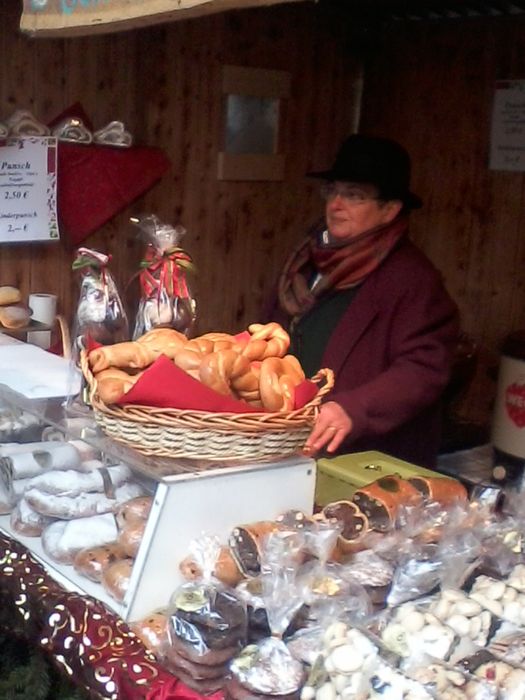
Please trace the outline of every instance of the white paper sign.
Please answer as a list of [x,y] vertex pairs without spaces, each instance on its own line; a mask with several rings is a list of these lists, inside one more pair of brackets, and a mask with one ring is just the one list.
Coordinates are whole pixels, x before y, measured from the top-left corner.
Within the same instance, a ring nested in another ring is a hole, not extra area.
[[518,171],[525,171],[525,80],[497,81],[494,98],[491,133],[490,168],[495,170]]
[[59,236],[56,201],[57,171],[57,139],[53,137],[8,137],[0,146],[0,242],[13,242],[58,240]]

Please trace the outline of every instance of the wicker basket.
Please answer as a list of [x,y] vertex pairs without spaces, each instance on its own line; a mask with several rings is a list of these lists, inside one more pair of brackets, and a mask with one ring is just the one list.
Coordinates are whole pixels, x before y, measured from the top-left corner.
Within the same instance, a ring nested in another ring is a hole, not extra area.
[[302,408],[287,413],[214,413],[202,411],[161,408],[133,405],[120,406],[104,404],[97,395],[97,383],[89,368],[86,352],[81,354],[81,366],[90,390],[90,401],[94,410],[95,420],[107,435],[149,456],[184,458],[218,461],[262,461],[290,456],[302,448],[312,428],[321,400],[333,387],[334,377],[331,369],[322,369],[312,379],[319,387],[317,395]]

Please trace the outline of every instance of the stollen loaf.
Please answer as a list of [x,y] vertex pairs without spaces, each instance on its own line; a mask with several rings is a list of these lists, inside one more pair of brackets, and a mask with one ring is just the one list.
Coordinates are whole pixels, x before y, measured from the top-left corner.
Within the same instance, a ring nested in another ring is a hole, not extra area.
[[42,515],[32,509],[24,498],[21,498],[15,507],[11,514],[10,523],[12,529],[19,534],[29,537],[36,537],[40,536],[45,528],[53,522],[53,519]]
[[41,539],[43,548],[47,555],[59,563],[72,564],[77,553],[82,549],[104,545],[114,541],[117,535],[117,529],[114,516],[110,513],[92,517],[82,518],[70,521],[55,521],[43,531]]
[[129,499],[142,495],[143,490],[140,485],[133,483],[126,483],[115,490],[115,498],[110,498],[102,493],[83,493],[75,497],[67,496],[55,496],[34,488],[27,490],[24,495],[27,501],[32,508],[43,515],[70,520],[107,513],[113,513],[119,504]]
[[63,471],[50,471],[31,479],[31,487],[41,492],[57,496],[64,496],[75,497],[85,493],[105,493],[109,486],[112,490],[130,480],[131,472],[126,465],[109,467],[86,473],[71,470]]

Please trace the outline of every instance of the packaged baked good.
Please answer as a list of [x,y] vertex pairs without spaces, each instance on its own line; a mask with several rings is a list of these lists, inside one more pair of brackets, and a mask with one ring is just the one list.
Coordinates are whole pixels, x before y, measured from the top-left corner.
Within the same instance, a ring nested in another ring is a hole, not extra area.
[[168,628],[168,615],[164,612],[155,612],[145,618],[129,623],[132,630],[141,640],[145,646],[157,656],[160,660],[165,656],[167,647],[169,645]]
[[229,662],[245,644],[247,631],[246,606],[234,590],[223,585],[213,577],[213,570],[221,546],[216,538],[205,536],[191,543],[191,553],[199,565],[203,577],[183,584],[175,590],[171,597],[169,609],[169,635],[170,643],[167,653],[169,666],[177,676],[193,689],[204,694],[214,692],[222,687]]
[[117,528],[113,514],[109,513],[90,517],[80,518],[69,521],[57,520],[44,529],[41,539],[43,548],[47,555],[54,561],[65,564],[72,564],[77,553],[82,549],[94,547],[114,542],[117,536]]
[[261,548],[265,538],[273,532],[279,530],[280,524],[274,521],[260,521],[237,526],[231,532],[228,542],[231,553],[240,570],[244,576],[249,577],[259,576],[261,569]]
[[403,661],[401,665],[402,672],[409,678],[421,684],[429,691],[432,696],[441,700],[463,700],[467,698],[471,700],[495,700],[497,696],[497,689],[484,681],[472,675],[465,670],[434,660],[423,654],[419,654]]
[[284,633],[294,616],[304,603],[303,590],[297,581],[298,558],[297,553],[305,547],[300,534],[296,531],[277,530],[268,535],[264,541],[261,551],[261,594],[266,609],[271,635],[245,648],[230,664],[231,675],[225,687],[225,697],[234,700],[241,700],[248,697],[260,699],[277,697],[289,700],[299,699],[301,687],[304,681],[304,671],[301,663],[295,659],[283,640]]
[[382,607],[385,603],[392,584],[394,573],[394,568],[391,563],[379,556],[373,550],[367,549],[353,555],[351,559],[343,565],[342,575],[359,584],[364,588],[368,595],[373,606]]
[[340,524],[340,530],[337,545],[340,552],[344,555],[359,551],[365,547],[365,536],[369,530],[369,524],[368,519],[354,502],[346,500],[340,500],[326,505],[322,511],[322,516],[329,520],[334,519]]
[[433,591],[439,586],[442,574],[443,562],[440,558],[437,546],[433,544],[422,544],[413,542],[407,544],[405,549],[400,555],[397,564],[389,593],[387,599],[387,605],[393,606],[416,599]]
[[420,491],[408,481],[396,475],[389,475],[380,478],[356,491],[351,499],[366,516],[371,529],[381,532],[386,532],[395,527],[396,521],[403,509],[408,506],[420,504],[423,499]]
[[118,601],[122,602],[129,587],[134,561],[133,559],[126,558],[120,559],[111,563],[104,568],[101,575],[101,582],[105,590],[114,598]]
[[73,358],[77,360],[81,349],[86,348],[93,342],[104,345],[108,345],[129,340],[129,328],[127,316],[115,282],[109,269],[110,257],[98,251],[82,247],[78,249],[73,265],[73,269],[79,272],[81,277],[80,292],[73,329]]
[[[221,546],[214,564],[212,575],[222,583],[228,586],[235,587],[245,578],[233,556],[229,547],[225,546]],[[179,563],[179,569],[186,580],[196,580],[202,578],[203,573],[199,563],[194,556],[190,555]]]
[[53,519],[40,514],[33,509],[31,507],[24,498],[21,498],[14,507],[11,513],[10,524],[14,532],[29,537],[39,537],[47,526],[53,522]]
[[0,407],[0,443],[29,443],[41,440],[44,428],[44,424],[42,420],[31,413],[11,406]]
[[194,271],[193,263],[187,252],[180,247],[180,243],[186,231],[181,225],[173,226],[163,223],[156,215],[149,215],[138,219],[132,219],[132,223],[139,227],[141,237],[147,245],[139,276],[141,288],[141,296],[134,325],[133,338],[137,339],[148,331],[159,326],[171,328],[188,335],[193,327],[196,317],[196,302],[189,285],[188,274]]
[[129,525],[138,522],[147,520],[153,503],[153,497],[145,495],[131,499],[119,505],[116,512],[116,518],[119,529],[123,529]]
[[101,582],[103,574],[106,568],[118,561],[126,558],[126,554],[123,549],[117,542],[106,544],[80,550],[75,556],[73,562],[73,566],[77,572],[95,582]]
[[371,602],[364,588],[358,583],[345,575],[345,569],[338,563],[329,560],[343,528],[341,522],[335,519],[316,519],[302,531],[305,541],[305,549],[314,557],[302,564],[298,571],[298,584],[302,589],[302,596],[309,609],[309,620],[316,621],[322,619],[327,615],[327,611],[337,606],[341,614],[351,621],[363,620],[371,611]]
[[137,556],[144,534],[146,525],[146,521],[138,521],[131,523],[119,531],[118,544],[127,557],[134,558]]

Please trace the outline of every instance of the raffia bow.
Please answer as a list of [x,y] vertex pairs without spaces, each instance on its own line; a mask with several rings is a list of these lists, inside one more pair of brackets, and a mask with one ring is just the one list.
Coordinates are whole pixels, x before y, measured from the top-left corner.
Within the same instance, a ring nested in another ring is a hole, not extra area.
[[171,297],[190,298],[186,277],[186,271],[195,272],[195,267],[190,256],[181,247],[172,247],[161,254],[152,246],[147,249],[145,259],[141,262],[140,283],[145,296],[150,298],[156,292],[159,296],[163,289]]

